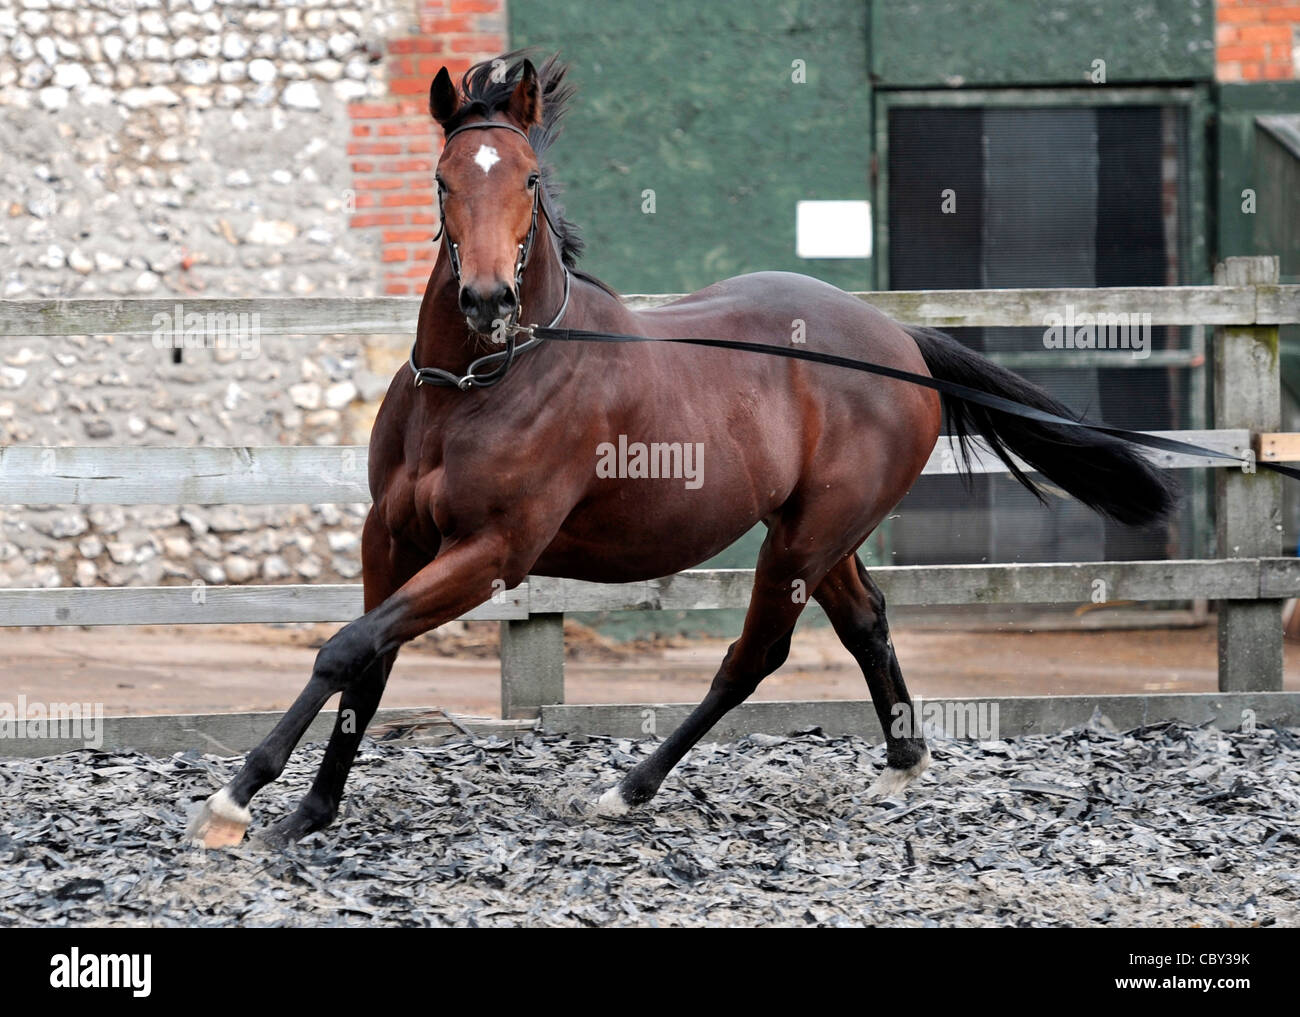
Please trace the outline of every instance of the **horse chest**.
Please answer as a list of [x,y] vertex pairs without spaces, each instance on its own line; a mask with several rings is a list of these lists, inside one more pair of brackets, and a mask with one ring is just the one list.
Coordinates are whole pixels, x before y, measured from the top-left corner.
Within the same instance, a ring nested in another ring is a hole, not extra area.
[[442,469],[421,472],[409,471],[396,471],[390,475],[376,504],[376,509],[390,535],[398,541],[435,553],[441,541],[441,532],[436,521],[433,506],[440,485]]

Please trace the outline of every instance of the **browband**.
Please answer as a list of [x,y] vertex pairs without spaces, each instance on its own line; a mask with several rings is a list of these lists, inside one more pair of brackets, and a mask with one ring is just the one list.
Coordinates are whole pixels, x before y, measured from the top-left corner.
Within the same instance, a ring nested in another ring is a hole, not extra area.
[[531,146],[531,141],[525,132],[507,123],[496,121],[481,121],[462,125],[444,136],[444,145],[458,134],[468,130],[479,129],[505,129],[517,134],[523,138]]

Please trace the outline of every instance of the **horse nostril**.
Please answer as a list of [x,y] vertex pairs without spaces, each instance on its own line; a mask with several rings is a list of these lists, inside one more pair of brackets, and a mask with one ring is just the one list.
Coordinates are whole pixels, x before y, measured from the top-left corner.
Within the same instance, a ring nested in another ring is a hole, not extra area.
[[508,320],[515,312],[518,305],[518,296],[508,284],[498,284],[489,291],[479,290],[467,285],[459,291],[458,300],[460,310],[464,314],[472,329],[486,333],[499,320]]
[[459,306],[463,313],[469,313],[482,310],[486,308],[504,310],[513,310],[517,304],[517,297],[512,288],[503,284],[495,288],[490,294],[485,295],[468,287],[461,288],[459,295]]

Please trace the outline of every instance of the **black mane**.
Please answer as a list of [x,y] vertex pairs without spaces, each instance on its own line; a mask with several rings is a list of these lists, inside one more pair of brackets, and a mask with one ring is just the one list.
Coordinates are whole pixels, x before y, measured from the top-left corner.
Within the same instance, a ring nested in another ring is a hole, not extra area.
[[[542,105],[542,123],[528,129],[529,139],[540,164],[543,206],[558,236],[561,257],[565,265],[576,274],[612,293],[610,287],[584,272],[576,272],[576,265],[585,245],[578,227],[565,216],[564,208],[556,199],[563,190],[544,154],[561,133],[560,124],[577,89],[564,80],[570,66],[551,55],[537,69]],[[443,128],[447,135],[474,117],[488,117],[506,110],[511,96],[522,74],[524,59],[532,54],[531,49],[519,49],[473,65],[463,76],[460,86],[463,102]],[[499,69],[504,63],[506,69],[502,74]]]

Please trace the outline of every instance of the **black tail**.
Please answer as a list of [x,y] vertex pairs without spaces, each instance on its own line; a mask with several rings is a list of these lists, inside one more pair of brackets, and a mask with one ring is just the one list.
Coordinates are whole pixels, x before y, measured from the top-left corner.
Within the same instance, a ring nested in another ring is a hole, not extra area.
[[[1108,435],[1025,419],[945,395],[941,397],[951,430],[959,442],[964,466],[968,468],[971,434],[977,434],[1007,465],[1015,478],[1044,503],[1043,492],[1011,458],[1013,454],[1056,485],[1096,511],[1128,525],[1147,525],[1168,517],[1177,501],[1177,486],[1166,472],[1154,466],[1134,446]],[[928,328],[903,326],[917,344],[932,376],[1019,402],[1036,409],[1074,419],[1076,415],[1037,386],[987,360],[944,333]]]

